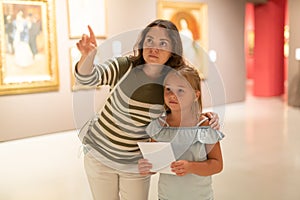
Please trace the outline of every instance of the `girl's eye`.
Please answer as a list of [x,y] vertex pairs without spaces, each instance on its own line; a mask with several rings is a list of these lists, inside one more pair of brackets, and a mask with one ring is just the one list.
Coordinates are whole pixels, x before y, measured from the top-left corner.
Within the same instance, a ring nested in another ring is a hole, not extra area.
[[179,89],[178,92],[180,94],[184,93],[184,90],[183,89]]
[[170,90],[171,92],[171,89],[167,87],[165,87],[165,91],[169,92]]

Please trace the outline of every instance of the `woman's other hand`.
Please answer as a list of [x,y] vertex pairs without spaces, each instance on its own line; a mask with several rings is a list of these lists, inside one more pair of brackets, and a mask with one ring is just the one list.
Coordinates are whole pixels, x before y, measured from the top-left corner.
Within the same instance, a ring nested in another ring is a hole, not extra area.
[[207,112],[202,114],[205,115],[208,119],[209,117],[209,126],[214,129],[217,130],[221,129],[220,128],[219,117],[217,113],[211,112]]
[[147,159],[140,159],[138,162],[138,169],[140,174],[143,175],[155,174],[155,173],[150,171],[152,168],[152,164],[150,162],[149,163]]

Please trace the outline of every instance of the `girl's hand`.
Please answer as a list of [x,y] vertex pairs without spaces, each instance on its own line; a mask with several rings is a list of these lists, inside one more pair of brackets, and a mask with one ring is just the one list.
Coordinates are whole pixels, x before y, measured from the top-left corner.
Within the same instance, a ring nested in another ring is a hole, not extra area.
[[210,127],[216,130],[219,130],[220,128],[219,117],[217,113],[211,112],[207,112],[202,114],[209,118],[209,123]]
[[76,45],[78,49],[81,53],[82,56],[86,56],[93,51],[96,50],[97,45],[96,38],[92,29],[89,25],[88,27],[89,33],[90,35],[83,34],[81,38],[76,44]]
[[189,162],[186,160],[180,160],[178,161],[172,162],[171,164],[171,168],[172,172],[176,173],[177,176],[183,176],[189,173]]
[[147,161],[149,160],[145,159],[140,159],[138,162],[138,167],[139,173],[142,175],[144,175],[155,174],[149,170],[153,169],[152,168],[152,164]]

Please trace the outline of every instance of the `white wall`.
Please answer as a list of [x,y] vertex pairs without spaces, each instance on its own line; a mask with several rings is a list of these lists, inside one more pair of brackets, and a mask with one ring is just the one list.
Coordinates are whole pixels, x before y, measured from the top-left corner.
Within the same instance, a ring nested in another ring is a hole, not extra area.
[[295,54],[296,48],[300,48],[300,39],[299,35],[300,33],[300,29],[298,20],[299,16],[299,11],[300,1],[298,0],[288,0],[289,23],[290,36],[289,39],[289,48],[288,69],[288,104],[292,106],[300,107],[300,61],[295,60]]
[[[59,91],[52,92],[20,95],[0,96],[0,141],[10,140],[20,138],[57,132],[67,130],[74,129],[75,125],[73,121],[73,94],[70,89],[70,61],[69,48],[75,46],[77,40],[70,40],[68,37],[68,28],[67,7],[66,0],[56,0],[56,7],[58,62],[60,81],[60,87]],[[226,96],[226,103],[241,101],[245,100],[245,71],[243,39],[244,17],[245,2],[233,0],[217,0],[195,1],[192,2],[208,2],[209,28],[209,49],[214,49],[217,53],[217,60],[216,62],[217,70],[224,85]],[[128,30],[138,29],[142,28],[156,18],[156,0],[107,0],[107,20],[108,38]],[[211,98],[216,100],[214,104],[223,103],[222,98],[218,98],[216,91]],[[222,86],[216,86],[218,90],[223,90]],[[211,78],[208,77],[208,80],[215,80]]]

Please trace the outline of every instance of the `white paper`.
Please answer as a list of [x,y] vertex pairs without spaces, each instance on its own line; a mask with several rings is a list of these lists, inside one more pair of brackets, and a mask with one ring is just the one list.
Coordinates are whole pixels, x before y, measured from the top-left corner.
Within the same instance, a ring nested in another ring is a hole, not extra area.
[[139,147],[142,153],[144,158],[148,160],[152,165],[152,167],[151,171],[156,172],[174,174],[171,170],[170,166],[171,162],[175,161],[175,157],[170,143],[166,142],[138,142]]

